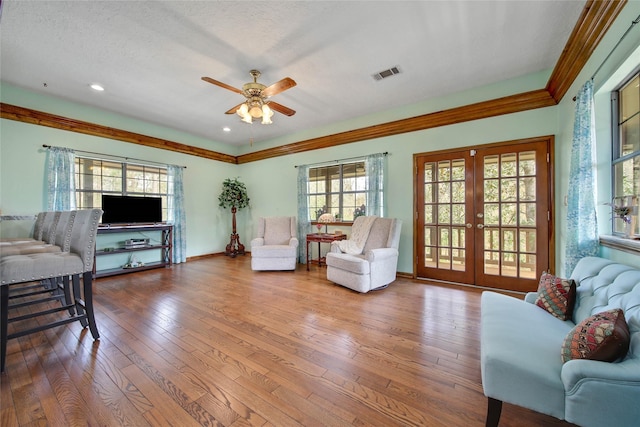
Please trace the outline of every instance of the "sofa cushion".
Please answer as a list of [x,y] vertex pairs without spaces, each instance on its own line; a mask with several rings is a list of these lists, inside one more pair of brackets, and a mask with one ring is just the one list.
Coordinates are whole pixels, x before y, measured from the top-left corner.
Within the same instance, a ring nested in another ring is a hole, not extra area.
[[576,297],[576,286],[575,281],[559,278],[546,272],[542,274],[539,284],[538,295],[535,304],[563,321],[570,319],[572,315]]
[[326,264],[330,267],[346,271],[353,274],[362,275],[366,275],[370,274],[371,270],[370,264],[363,255],[339,254],[339,255],[329,252],[326,257]]
[[265,245],[287,245],[292,236],[291,231],[291,221],[290,217],[273,217],[266,221],[265,220],[264,241]]
[[481,366],[482,382],[485,395],[503,401],[519,405],[560,418],[564,413],[564,402],[565,392],[560,375],[563,365],[558,353],[564,338],[574,325],[572,322],[564,322],[546,313],[534,305],[513,297],[493,292],[483,292],[481,299]]
[[297,254],[297,247],[288,245],[270,245],[268,246],[260,246],[252,247],[252,257],[265,258],[296,258]]
[[563,363],[573,359],[586,359],[610,362],[626,357],[630,343],[630,333],[624,316],[624,312],[620,309],[613,309],[596,314],[585,319],[574,327],[567,335],[562,346],[561,355]]

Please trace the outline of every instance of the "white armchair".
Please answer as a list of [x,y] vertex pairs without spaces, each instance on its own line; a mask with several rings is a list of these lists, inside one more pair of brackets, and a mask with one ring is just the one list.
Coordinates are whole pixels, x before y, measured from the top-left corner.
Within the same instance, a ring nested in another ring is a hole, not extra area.
[[[365,293],[371,290],[385,287],[396,279],[397,263],[399,254],[398,250],[402,221],[398,219],[378,217],[373,221],[361,253],[344,253],[340,248],[341,242],[333,242],[330,251],[326,256],[327,272],[327,279],[333,282],[359,292]],[[365,217],[358,217],[354,222],[354,230],[360,221],[365,221]]]
[[298,251],[297,226],[296,217],[268,217],[264,218],[259,218],[258,223],[257,237],[251,240],[251,266],[252,270],[295,270],[297,261]]

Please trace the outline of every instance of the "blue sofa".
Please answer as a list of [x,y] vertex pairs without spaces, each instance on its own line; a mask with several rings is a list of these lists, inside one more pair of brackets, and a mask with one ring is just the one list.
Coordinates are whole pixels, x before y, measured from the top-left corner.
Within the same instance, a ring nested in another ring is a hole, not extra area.
[[[577,286],[577,295],[572,320],[562,321],[534,304],[537,293],[528,293],[524,300],[493,292],[483,292],[481,299],[481,369],[484,394],[488,397],[487,426],[498,426],[503,401],[517,405],[586,427],[619,426],[640,426],[640,269],[597,257],[587,257],[580,260],[571,275]],[[594,314],[614,308],[623,308],[630,334],[630,348],[625,358],[614,363],[582,359],[576,359],[563,363],[561,359],[561,348],[565,338],[577,323]]]

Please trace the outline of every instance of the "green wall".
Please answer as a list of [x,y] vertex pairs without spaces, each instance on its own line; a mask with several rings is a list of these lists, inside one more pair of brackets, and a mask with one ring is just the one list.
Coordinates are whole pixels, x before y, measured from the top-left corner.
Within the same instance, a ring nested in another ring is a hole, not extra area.
[[[272,215],[295,215],[297,209],[296,166],[388,151],[386,215],[403,219],[398,271],[413,273],[413,182],[412,167],[414,154],[452,148],[457,148],[545,135],[556,135],[555,176],[556,272],[563,273],[566,206],[563,201],[567,191],[574,103],[571,98],[594,72],[632,22],[640,13],[640,1],[631,1],[627,5],[561,103],[557,106],[361,142],[239,165],[234,165],[112,140],[0,119],[0,208],[3,214],[31,214],[45,209],[44,182],[45,153],[41,144],[52,145],[186,166],[184,177],[187,220],[187,257],[223,252],[231,231],[230,211],[218,208],[217,197],[224,178],[239,177],[247,185],[252,206],[238,213],[238,232],[247,249],[254,230],[254,218]],[[427,113],[544,87],[551,71],[547,71],[389,111],[240,148],[236,148],[159,126],[38,94],[4,84],[1,88],[0,99],[4,102],[162,138],[229,154],[236,155],[320,136]],[[610,78],[619,67],[636,67],[640,62],[633,51],[640,43],[640,30],[634,29],[612,56],[596,77],[598,111],[603,111],[602,97],[611,85]],[[605,110],[598,118],[598,204],[610,200],[609,178],[610,140]],[[631,264],[638,264],[638,256],[604,249],[602,255]],[[0,225],[0,232],[5,237],[17,232],[8,222]],[[609,218],[603,204],[598,210],[600,217]],[[602,220],[601,232],[608,232],[611,226]]]

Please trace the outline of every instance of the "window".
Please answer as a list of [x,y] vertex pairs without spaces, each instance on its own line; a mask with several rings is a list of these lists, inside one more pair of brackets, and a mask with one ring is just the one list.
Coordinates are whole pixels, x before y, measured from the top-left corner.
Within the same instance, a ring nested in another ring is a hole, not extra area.
[[640,234],[640,226],[637,220],[638,200],[640,193],[640,74],[636,73],[617,90],[612,93],[613,118],[612,177],[612,190],[613,198],[612,205],[619,207],[629,207],[629,215],[624,215],[625,211],[615,210],[613,217],[613,234]]
[[312,168],[309,169],[308,191],[309,195],[309,217],[312,222],[324,213],[331,213],[338,221],[351,222],[358,216],[370,214],[374,212],[367,212],[367,200],[368,180],[365,167],[365,161],[359,161],[350,163]]
[[77,157],[75,158],[76,201],[78,209],[102,208],[102,194],[158,197],[162,197],[162,220],[166,222],[168,218],[167,205],[168,187],[167,171],[166,167],[160,167],[89,158]]

